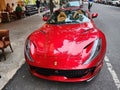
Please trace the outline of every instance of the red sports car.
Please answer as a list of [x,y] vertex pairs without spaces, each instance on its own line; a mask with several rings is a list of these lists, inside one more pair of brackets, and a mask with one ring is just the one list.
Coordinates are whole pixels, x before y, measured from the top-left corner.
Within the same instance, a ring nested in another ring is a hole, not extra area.
[[97,17],[99,15],[96,13],[90,14],[89,12],[81,9],[77,9],[68,8],[64,9],[61,9],[54,11],[52,15],[48,18],[49,17],[43,17],[43,20],[46,20],[46,23],[41,27],[28,36],[28,38],[26,39],[24,52],[26,61],[28,64],[31,73],[36,76],[40,78],[50,80],[64,82],[71,82],[88,81],[95,77],[96,75],[101,69],[103,65],[105,53],[106,53],[106,40],[105,36],[101,30],[96,27],[93,18]]

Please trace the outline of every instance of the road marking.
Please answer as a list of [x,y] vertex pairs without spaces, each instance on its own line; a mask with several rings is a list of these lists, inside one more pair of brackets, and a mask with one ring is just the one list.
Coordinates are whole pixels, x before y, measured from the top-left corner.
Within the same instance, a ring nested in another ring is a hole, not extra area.
[[120,81],[114,69],[113,68],[112,64],[111,64],[109,59],[106,55],[105,57],[105,61],[108,69],[110,73],[111,74],[115,84],[116,85],[118,90],[120,90]]

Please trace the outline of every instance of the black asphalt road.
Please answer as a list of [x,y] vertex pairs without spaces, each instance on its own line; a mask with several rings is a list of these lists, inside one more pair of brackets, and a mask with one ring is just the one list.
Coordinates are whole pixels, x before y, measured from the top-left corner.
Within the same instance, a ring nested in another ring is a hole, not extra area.
[[[11,79],[8,83],[3,89],[4,90],[118,90],[116,84],[114,79],[113,81],[113,76],[115,76],[112,72],[110,73],[108,69],[108,67],[105,62],[104,65],[101,71],[96,78],[92,81],[88,83],[84,82],[80,83],[64,83],[49,81],[37,78],[37,77],[32,76],[29,72],[27,68],[27,65],[26,62],[16,74],[13,79]],[[120,7],[109,6],[107,5],[97,4],[93,4],[93,6],[91,10],[91,12],[98,12],[99,15],[98,18],[96,18],[94,19],[98,27],[99,28],[105,33],[107,40],[107,51],[106,55],[109,59],[111,65],[114,70],[114,71],[118,77],[117,80],[119,81],[120,77],[120,66],[119,68],[120,62],[120,56],[119,58],[120,52],[120,39],[119,41],[120,35]],[[39,18],[35,16],[34,18]],[[119,82],[118,83],[119,86]]]

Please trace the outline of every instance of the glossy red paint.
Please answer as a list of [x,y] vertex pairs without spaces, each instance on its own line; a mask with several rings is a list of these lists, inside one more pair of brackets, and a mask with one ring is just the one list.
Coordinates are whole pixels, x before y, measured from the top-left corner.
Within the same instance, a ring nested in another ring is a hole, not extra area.
[[[30,56],[32,57],[33,61],[30,61],[26,55],[26,53],[25,54],[25,58],[30,68],[31,73],[36,76],[41,78],[50,80],[66,82],[72,82],[85,81],[90,79],[96,75],[100,70],[103,65],[103,62],[106,51],[106,40],[105,36],[101,31],[97,29],[92,19],[91,22],[78,24],[63,24],[59,25],[49,24],[45,24],[40,28],[31,34],[27,39],[31,40],[30,41]],[[78,77],[72,78],[61,75],[49,75],[49,76],[38,73],[33,67],[40,68],[51,69],[55,70],[55,74],[56,73],[60,72],[57,70],[78,70],[91,69],[85,72],[88,73],[81,77]],[[102,42],[101,49],[98,55],[88,64],[84,64],[89,57],[90,57],[95,40],[99,38]],[[26,48],[25,51],[26,52]]]
[[80,82],[88,80],[96,76],[96,74],[98,74],[101,69],[102,65],[103,67],[103,63],[102,61],[98,67],[97,65],[97,67],[94,72],[95,73],[89,73],[81,78],[82,77],[78,78],[68,78],[64,76],[46,76],[36,73],[34,70],[30,69],[31,73],[36,76],[40,78],[54,81],[65,82]]

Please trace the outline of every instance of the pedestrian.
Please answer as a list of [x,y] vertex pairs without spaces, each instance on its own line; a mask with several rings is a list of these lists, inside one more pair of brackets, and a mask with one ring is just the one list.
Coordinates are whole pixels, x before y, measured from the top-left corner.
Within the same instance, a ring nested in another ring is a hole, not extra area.
[[62,8],[62,0],[60,0],[60,4],[59,2],[60,8]]
[[47,7],[47,2],[48,1],[44,0],[44,2],[45,12],[48,8]]
[[47,5],[47,1],[45,0],[44,1],[44,6],[46,6]]
[[25,16],[26,12],[26,8],[24,4],[24,2],[21,6],[22,10],[22,16],[26,17]]
[[11,5],[11,10],[10,17],[14,19],[17,19],[17,16],[15,10],[16,8],[13,2]]
[[93,3],[93,0],[88,0],[88,9],[90,13]]
[[40,1],[38,0],[36,0],[36,6],[38,9],[38,13],[40,13]]
[[15,10],[15,14],[16,13],[18,19],[21,19],[22,13],[22,9],[20,5],[18,3]]
[[12,10],[9,3],[7,3],[6,8],[6,12],[11,13],[12,11]]
[[82,0],[82,6],[84,4],[84,0]]
[[15,6],[13,2],[11,5],[12,12],[15,12]]
[[54,10],[55,5],[54,4],[52,0],[50,0],[49,6],[50,8],[50,14],[52,14]]

